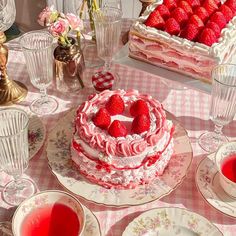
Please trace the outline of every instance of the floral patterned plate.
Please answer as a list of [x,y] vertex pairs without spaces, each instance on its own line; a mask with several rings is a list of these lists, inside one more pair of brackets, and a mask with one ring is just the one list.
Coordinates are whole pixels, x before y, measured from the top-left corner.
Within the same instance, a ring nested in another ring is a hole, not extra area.
[[38,116],[32,115],[34,116],[30,116],[29,125],[28,137],[29,141],[29,157],[30,159],[35,156],[42,146],[44,142],[45,138],[45,128],[41,120]]
[[173,208],[158,208],[146,211],[133,220],[126,228],[122,235],[123,236],[171,236],[177,235],[182,236],[201,236],[205,235],[212,236],[223,236],[223,235],[216,226],[215,226],[205,218],[193,212],[189,211],[185,209],[177,208]]
[[231,217],[236,218],[236,199],[229,196],[222,188],[219,181],[219,173],[215,164],[214,159],[214,154],[211,154],[200,162],[197,168],[197,169],[195,177],[196,184],[199,191],[203,197],[209,204],[222,213],[226,215]]
[[72,138],[73,128],[72,122],[74,118],[74,111],[70,111],[66,116],[61,119],[53,130],[49,133],[47,151],[48,161],[52,171],[64,187],[71,192],[80,196],[83,198],[96,203],[106,205],[117,207],[122,207],[138,205],[150,202],[169,194],[171,192],[182,182],[192,161],[192,150],[188,136],[184,128],[179,125],[177,121],[171,118],[175,123],[176,127],[174,137],[174,153],[168,166],[163,175],[157,178],[149,184],[140,186],[135,189],[126,190],[108,189],[90,182],[83,177],[76,169],[72,167],[72,162],[70,156],[70,143]]

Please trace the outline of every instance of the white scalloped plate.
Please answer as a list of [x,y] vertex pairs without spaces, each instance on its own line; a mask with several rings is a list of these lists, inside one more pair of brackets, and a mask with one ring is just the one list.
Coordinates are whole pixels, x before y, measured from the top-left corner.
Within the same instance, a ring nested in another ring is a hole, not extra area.
[[156,208],[145,212],[141,214],[130,223],[126,228],[122,235],[123,236],[171,236],[177,235],[180,236],[198,236],[202,235],[215,236],[223,236],[223,235],[218,228],[205,218],[200,215],[185,209],[179,208],[171,207],[169,208]]
[[167,195],[180,185],[186,175],[187,172],[192,160],[192,148],[187,133],[184,128],[180,126],[174,118],[171,118],[174,122],[176,126],[174,137],[174,153],[168,166],[162,176],[158,177],[149,184],[143,185],[133,189],[126,190],[108,189],[90,182],[81,175],[76,169],[72,167],[72,162],[70,156],[70,143],[72,138],[73,128],[72,122],[74,118],[74,111],[70,111],[66,116],[61,119],[49,134],[47,148],[47,155],[50,167],[53,173],[64,187],[71,192],[89,201],[96,202],[94,203],[117,207],[121,207],[139,205],[153,201]]
[[214,155],[216,154],[211,154],[200,162],[197,168],[195,178],[196,185],[199,191],[203,197],[206,201],[208,203],[217,210],[226,215],[230,217],[236,218],[236,199],[229,196],[222,188],[219,182],[219,173],[215,164],[214,159]]

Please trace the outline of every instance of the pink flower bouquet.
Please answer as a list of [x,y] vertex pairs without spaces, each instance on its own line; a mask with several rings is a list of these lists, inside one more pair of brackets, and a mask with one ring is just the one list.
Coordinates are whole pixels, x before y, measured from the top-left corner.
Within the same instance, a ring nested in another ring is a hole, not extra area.
[[49,30],[49,31],[54,37],[58,38],[59,43],[64,46],[69,46],[71,45],[71,41],[69,37],[67,35],[73,31],[77,32],[77,36],[81,36],[80,35],[81,30],[83,30],[83,21],[77,16],[71,13],[66,14],[58,12],[59,11],[55,10],[53,6],[49,7],[46,7],[39,15],[38,19],[38,23],[43,26],[47,26]]

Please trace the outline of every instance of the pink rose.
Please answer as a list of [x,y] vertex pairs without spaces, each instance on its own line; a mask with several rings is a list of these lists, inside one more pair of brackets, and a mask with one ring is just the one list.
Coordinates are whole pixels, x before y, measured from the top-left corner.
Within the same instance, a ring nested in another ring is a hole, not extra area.
[[59,19],[51,25],[49,29],[50,33],[55,37],[56,37],[67,34],[69,30],[69,25],[68,21],[67,21],[63,19]]
[[69,14],[66,14],[66,18],[68,21],[72,30],[77,30],[79,31],[83,29],[83,22],[80,18],[75,15],[71,13],[67,13]]
[[49,26],[55,19],[56,17],[57,19],[58,13],[55,9],[54,11],[54,6],[50,6],[52,7],[47,7],[39,14],[38,19],[38,23],[42,26]]

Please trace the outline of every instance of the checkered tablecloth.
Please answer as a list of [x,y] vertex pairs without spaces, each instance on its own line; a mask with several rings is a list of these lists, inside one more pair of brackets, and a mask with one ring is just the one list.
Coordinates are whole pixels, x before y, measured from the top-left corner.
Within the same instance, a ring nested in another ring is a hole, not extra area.
[[[176,90],[176,82],[163,78],[135,69],[122,65],[116,64],[112,67],[120,75],[120,81],[117,86],[123,89],[137,89],[142,93],[150,94],[155,98],[162,102],[166,110],[172,113],[187,131],[193,148],[193,161],[186,177],[181,185],[171,193],[161,199],[143,205],[125,208],[114,208],[94,204],[79,198],[84,205],[94,212],[98,219],[104,236],[120,236],[130,222],[142,212],[152,208],[163,206],[175,206],[188,209],[205,217],[213,223],[226,235],[236,235],[236,219],[229,218],[212,207],[208,205],[196,188],[195,179],[195,173],[197,165],[206,155],[199,146],[197,142],[199,135],[205,131],[213,129],[213,125],[209,118],[209,94],[199,91],[191,89]],[[41,117],[46,127],[47,135],[61,117],[62,117],[71,109],[87,99],[88,95],[95,91],[91,87],[87,87],[76,94],[61,94],[53,85],[48,89],[49,94],[57,99],[59,103],[59,107],[55,113],[51,115]],[[26,174],[32,178],[36,184],[39,190],[56,189],[64,190],[55,177],[51,172],[49,167],[46,155],[46,142],[36,156],[31,159]],[[16,42],[12,42],[10,48],[8,68],[9,77],[20,81],[27,85],[29,92],[27,98],[18,106],[28,111],[30,102],[39,96],[39,92],[31,84],[27,73],[23,55]],[[15,209],[7,205],[0,199],[0,221],[10,220]],[[236,136],[236,121],[234,121],[224,128],[224,132],[228,137],[232,138]],[[92,71],[86,71],[85,84],[89,85],[91,81],[88,75]]]

